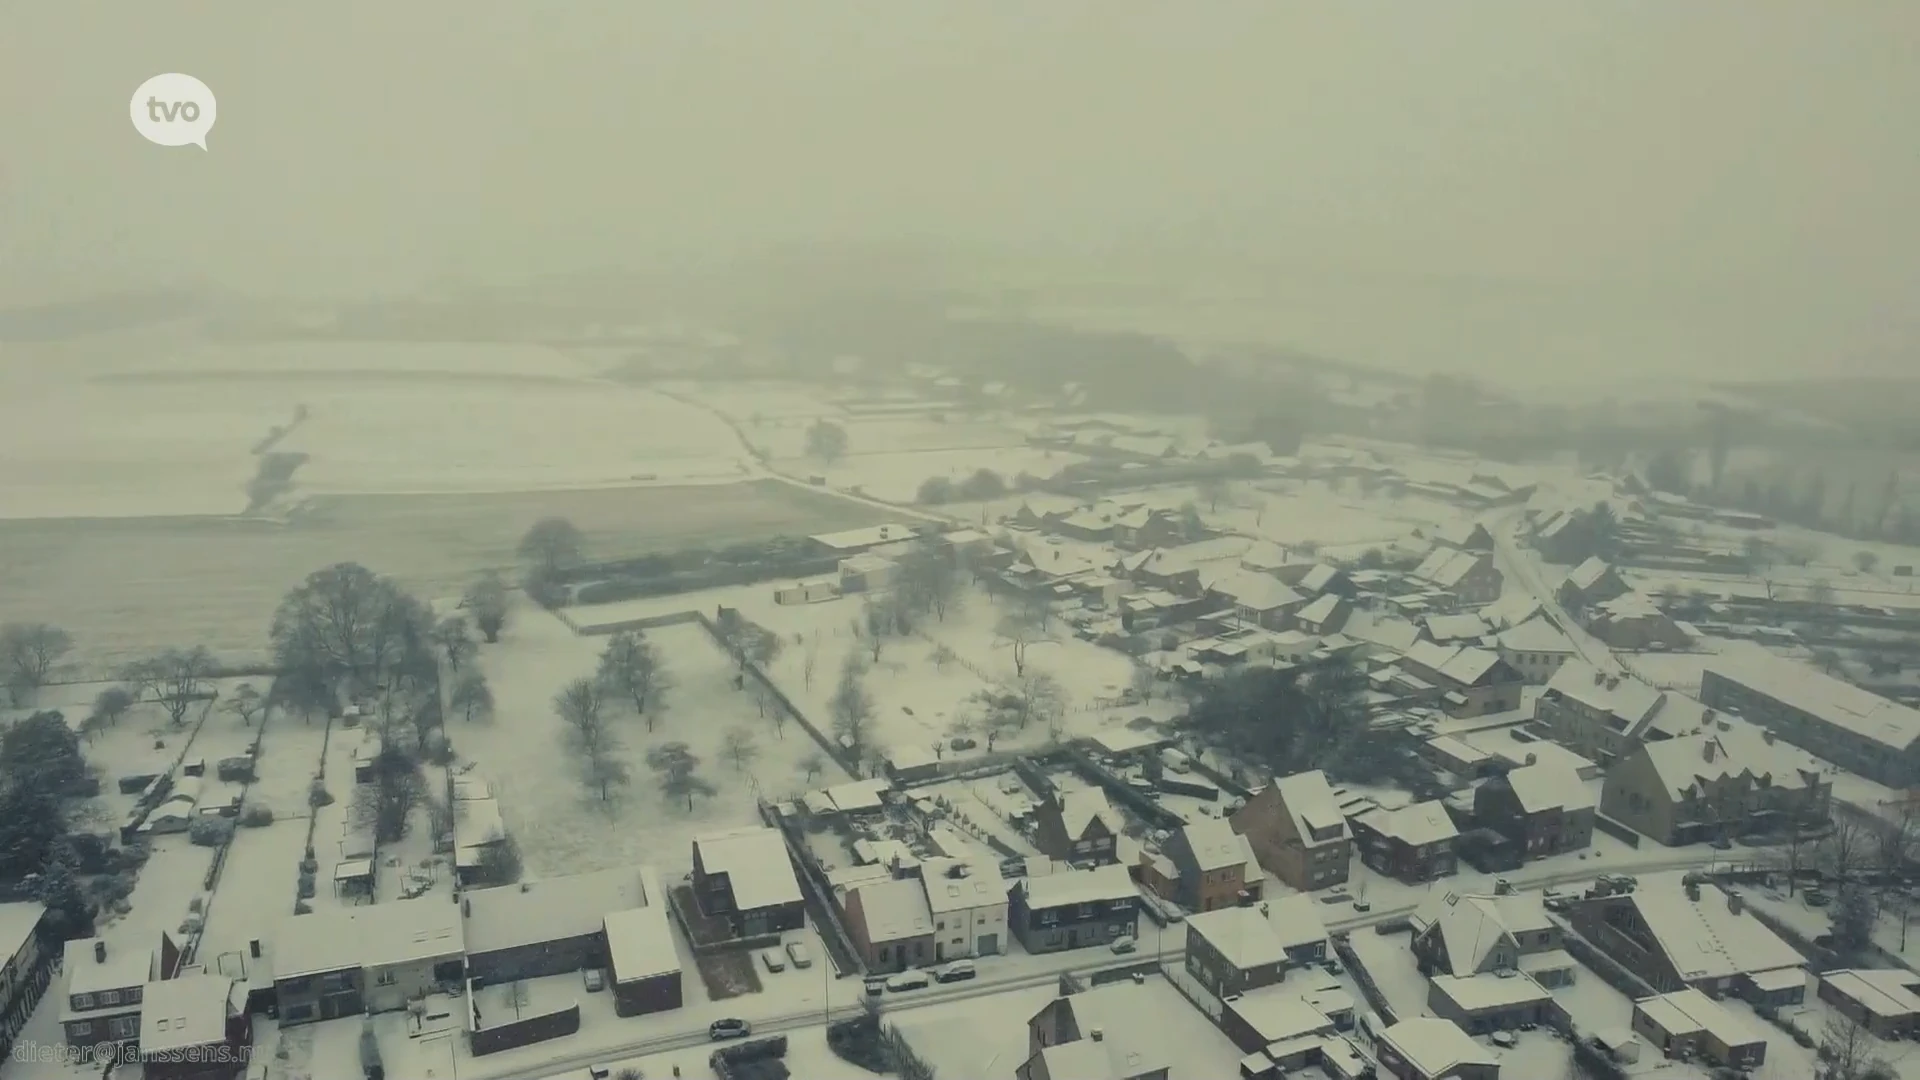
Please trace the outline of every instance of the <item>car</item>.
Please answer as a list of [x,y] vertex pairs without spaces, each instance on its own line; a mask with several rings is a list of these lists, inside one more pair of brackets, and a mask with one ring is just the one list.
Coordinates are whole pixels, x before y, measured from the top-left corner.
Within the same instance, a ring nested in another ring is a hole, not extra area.
[[804,942],[795,941],[785,944],[785,950],[794,968],[803,970],[811,967],[812,961],[809,951]]
[[1371,908],[1370,901],[1362,898],[1355,898],[1352,902],[1352,907],[1354,911],[1362,913],[1370,912]]
[[1830,897],[1823,889],[1815,887],[1804,890],[1802,896],[1806,905],[1810,907],[1825,907],[1830,901]]
[[1338,960],[1334,958],[1327,958],[1321,965],[1324,971],[1328,974],[1337,976],[1343,974],[1344,970],[1342,966]]
[[750,1037],[752,1029],[748,1021],[737,1018],[724,1018],[712,1022],[709,1026],[709,1038],[713,1041],[720,1041]]
[[583,979],[586,992],[593,993],[602,991],[605,986],[604,972],[598,968],[591,967],[583,969]]
[[969,980],[977,977],[977,971],[972,960],[962,959],[952,962],[939,969],[935,975],[936,982],[947,983]]
[[1137,948],[1137,939],[1131,936],[1123,936],[1116,939],[1111,943],[1110,948],[1113,953],[1122,955],[1135,952]]
[[926,988],[931,982],[929,975],[923,969],[899,973],[885,980],[885,988],[891,992],[899,992]]
[[879,976],[869,976],[864,981],[864,990],[868,996],[880,996],[887,988],[887,981],[885,977]]
[[786,958],[781,950],[774,948],[766,948],[759,951],[759,958],[766,969],[771,973],[778,973],[784,971],[786,966]]

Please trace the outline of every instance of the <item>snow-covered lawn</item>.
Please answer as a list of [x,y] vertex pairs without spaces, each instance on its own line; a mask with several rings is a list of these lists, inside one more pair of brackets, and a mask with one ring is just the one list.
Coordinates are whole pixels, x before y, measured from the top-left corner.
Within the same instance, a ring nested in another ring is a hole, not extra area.
[[[772,463],[776,469],[794,475],[824,475],[829,486],[839,489],[857,489],[866,495],[895,502],[914,502],[922,483],[936,477],[958,482],[985,468],[999,474],[1011,485],[1021,472],[1046,479],[1085,459],[1077,454],[1020,445],[990,445],[973,447],[951,446],[920,450],[887,450],[855,451],[828,465],[804,457],[776,458]],[[850,441],[860,436],[866,424],[849,426]],[[942,506],[931,508],[944,511],[950,508]]]
[[[528,605],[517,607],[500,643],[481,647],[477,661],[496,695],[495,718],[471,723],[450,719],[449,731],[457,756],[473,763],[494,788],[530,876],[550,876],[648,861],[674,876],[690,862],[690,840],[706,832],[759,823],[755,795],[782,796],[804,789],[799,759],[818,749],[797,725],[788,724],[782,739],[770,720],[761,717],[750,695],[733,687],[734,664],[695,623],[648,631],[671,685],[652,712],[653,730],[624,703],[608,702],[632,783],[604,802],[582,785],[578,763],[553,708],[553,698],[569,680],[592,674],[606,637],[575,635],[564,623]],[[645,758],[649,747],[682,741],[701,762],[698,774],[717,789],[713,798],[697,798],[690,812],[684,802],[666,801]],[[753,733],[758,754],[742,769],[722,754],[725,734],[736,727]]]

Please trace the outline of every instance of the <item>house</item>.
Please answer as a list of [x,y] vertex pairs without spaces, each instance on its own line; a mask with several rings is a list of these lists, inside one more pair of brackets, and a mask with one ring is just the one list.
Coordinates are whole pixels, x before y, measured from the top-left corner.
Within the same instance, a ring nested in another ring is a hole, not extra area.
[[1207,591],[1232,606],[1236,617],[1241,623],[1276,631],[1289,629],[1292,612],[1306,605],[1306,598],[1274,577],[1246,570],[1233,570],[1210,583]]
[[1608,771],[1599,803],[1607,817],[1661,843],[1674,847],[1716,838],[1775,833],[1827,821],[1833,781],[1812,763],[1771,741],[1772,734],[1729,724],[1725,731],[1716,726],[1695,735],[1645,743]]
[[1327,954],[1327,933],[1315,909],[1317,902],[1304,894],[1294,894],[1276,901],[1219,909],[1190,916],[1188,920],[1185,953],[1185,970],[1218,998],[1272,985],[1283,980],[1289,970],[1323,963]]
[[1494,539],[1485,525],[1474,521],[1456,521],[1437,529],[1432,536],[1435,543],[1460,551],[1491,554],[1494,550]]
[[1801,747],[1826,760],[1890,786],[1908,787],[1920,773],[1920,710],[1890,700],[1802,664],[1784,661],[1750,665],[1734,665],[1715,661],[1703,673],[1700,696],[1706,705],[1733,713],[1773,731],[1780,739]]
[[4,1057],[40,1000],[52,974],[51,952],[42,948],[40,931],[47,910],[43,904],[27,901],[0,903],[0,954],[6,958],[0,969],[0,1060]]
[[1281,778],[1255,793],[1229,819],[1234,830],[1247,838],[1261,866],[1291,887],[1303,891],[1320,890],[1347,882],[1351,852],[1351,837],[1338,802],[1322,771],[1315,770]]
[[1023,876],[1012,888],[1009,899],[1008,928],[1030,954],[1085,947],[1110,945],[1115,939],[1135,935],[1141,898],[1125,866],[1105,865],[1090,869],[1067,869],[1056,866],[1051,872]]
[[148,982],[174,976],[180,957],[170,938],[163,934],[160,950],[109,949],[108,942],[101,938],[78,939],[65,942],[61,968],[66,981],[60,1017],[65,1045],[85,1051],[104,1045],[125,1047],[137,1044],[140,1035],[142,1002]]
[[1554,511],[1539,522],[1532,534],[1532,544],[1546,562],[1563,565],[1576,564],[1590,557],[1595,541],[1590,516],[1587,512],[1575,509]]
[[1576,978],[1576,961],[1564,950],[1560,927],[1547,915],[1541,893],[1458,894],[1449,892],[1429,899],[1409,920],[1413,928],[1411,947],[1423,971],[1463,979],[1517,970],[1547,989],[1570,985]]
[[740,937],[752,937],[800,929],[805,924],[804,899],[784,838],[775,828],[749,827],[696,838],[692,844],[694,895],[702,914],[726,919]]
[[1412,577],[1449,593],[1462,604],[1472,606],[1488,604],[1499,598],[1504,582],[1503,574],[1496,568],[1490,554],[1461,550],[1440,545],[1435,547],[1412,572]]
[[1768,1037],[1762,1028],[1693,988],[1636,1000],[1630,1028],[1670,1058],[1705,1061],[1723,1067],[1745,1071],[1757,1070],[1764,1064]]
[[468,977],[489,985],[567,973],[605,965],[607,953],[602,924],[608,914],[636,908],[663,907],[667,901],[658,874],[649,866],[624,866],[605,870],[467,891],[459,898]]
[[943,858],[924,860],[917,869],[934,922],[936,962],[1004,953],[1007,941],[1008,889],[996,862],[985,858]]
[[1122,560],[1121,567],[1126,577],[1137,583],[1165,589],[1183,596],[1201,595],[1203,570],[1210,568],[1225,570],[1233,568],[1253,542],[1245,537],[1224,536],[1180,545],[1140,552],[1138,556]]
[[1691,644],[1692,638],[1648,596],[1638,592],[1628,592],[1612,598],[1596,602],[1584,609],[1585,627],[1590,634],[1611,648],[1624,651],[1637,651],[1682,649]]
[[1101,788],[1087,787],[1056,793],[1050,798],[1043,798],[1035,808],[1036,829],[1035,844],[1042,853],[1054,859],[1078,864],[1107,865],[1117,861],[1116,838],[1119,832],[1119,820]]
[[1206,912],[1260,899],[1264,876],[1247,838],[1235,832],[1227,821],[1205,817],[1174,832],[1162,845],[1163,856],[1173,865],[1172,900],[1193,911]]
[[1668,880],[1656,883],[1644,882],[1627,894],[1576,900],[1569,913],[1574,928],[1589,942],[1662,994],[1694,987],[1711,997],[1737,996],[1757,1005],[1785,1006],[1805,1000],[1805,971],[1801,954],[1745,911],[1743,898],[1710,882]]
[[[1327,1041],[1337,1039],[1339,1028],[1336,1022],[1291,988],[1279,986],[1268,986],[1224,1002],[1219,1022],[1222,1031],[1240,1050],[1257,1053],[1270,1059],[1298,1057],[1301,1065],[1312,1063],[1316,1050]],[[1274,1048],[1279,1053],[1270,1055],[1268,1047]]]
[[1476,1042],[1451,1021],[1434,1017],[1413,1017],[1380,1030],[1375,1050],[1381,1067],[1398,1080],[1499,1080],[1499,1061],[1492,1051]]
[[1345,625],[1352,609],[1351,601],[1335,593],[1325,593],[1298,609],[1294,615],[1294,620],[1303,632],[1315,635],[1325,635],[1337,632]]
[[456,881],[464,888],[498,881],[498,868],[503,865],[502,855],[508,836],[500,806],[493,796],[463,798],[457,788],[452,806]]
[[1643,743],[1680,736],[1712,718],[1702,704],[1676,692],[1662,691],[1628,676],[1606,672],[1582,660],[1570,659],[1551,677],[1535,705],[1535,721],[1546,728],[1555,741],[1605,766],[1632,754]]
[[150,981],[145,988],[139,1035],[142,1075],[149,1080],[232,1080],[246,1072],[253,1037],[244,984],[224,975],[197,973],[166,980]]
[[1375,871],[1409,883],[1423,882],[1454,874],[1457,868],[1456,844],[1459,832],[1443,804],[1437,800],[1417,803],[1391,810],[1374,807],[1348,819],[1362,863]]
[[1469,613],[1448,615],[1428,615],[1422,621],[1423,638],[1441,645],[1456,645],[1477,644],[1484,638],[1492,634],[1492,628],[1480,615]]
[[1480,648],[1446,646],[1427,641],[1417,641],[1405,651],[1400,667],[1438,686],[1441,692],[1441,706],[1453,717],[1470,717],[1519,709],[1525,678],[1492,651]]
[[1016,1080],[1169,1080],[1171,1064],[1180,1054],[1163,1042],[1159,1000],[1145,988],[1123,980],[1057,998],[1029,1019],[1029,1058],[1013,1070]]
[[612,992],[615,1014],[624,1017],[680,1008],[683,1003],[682,969],[668,908],[670,904],[659,878],[649,872],[644,880],[651,894],[644,905],[609,912],[602,917],[601,928],[608,964],[606,981]]
[[1817,996],[1882,1039],[1895,1040],[1906,1037],[1920,1027],[1920,976],[1906,969],[1843,969],[1824,973],[1818,977]]
[[862,553],[843,560],[838,565],[839,589],[842,594],[849,594],[881,591],[891,587],[899,573],[899,563],[874,553]]
[[812,536],[809,540],[816,552],[823,555],[846,559],[877,547],[913,538],[917,533],[911,528],[899,522]]
[[1598,557],[1589,557],[1569,572],[1557,591],[1557,600],[1569,611],[1578,612],[1592,605],[1628,593],[1631,589],[1611,565]]
[[1325,563],[1317,563],[1308,568],[1294,585],[1298,590],[1308,595],[1321,596],[1331,594],[1351,599],[1357,592],[1354,582],[1345,570]]
[[1134,550],[1158,548],[1178,544],[1185,536],[1185,527],[1177,516],[1168,511],[1143,507],[1130,507],[1115,517],[1112,538],[1113,543],[1121,547]]
[[281,1026],[396,1010],[442,986],[459,986],[465,979],[464,919],[461,906],[422,898],[373,905],[328,909],[284,920],[273,942],[273,973]]
[[1595,799],[1576,771],[1559,761],[1545,761],[1519,767],[1491,778],[1477,788],[1474,799],[1475,823],[1510,837],[1528,859],[1543,858],[1591,846],[1595,813]]
[[925,887],[915,878],[901,878],[863,884],[848,891],[843,905],[848,930],[868,972],[891,973],[932,963],[936,957],[933,919]]
[[1495,636],[1497,654],[1520,674],[1527,685],[1547,684],[1563,665],[1578,655],[1569,637],[1551,622],[1544,614],[1539,614],[1499,632]]
[[1490,973],[1467,976],[1435,975],[1428,982],[1427,1009],[1435,1016],[1449,1021],[1470,1035],[1519,1030],[1529,1024],[1551,1023],[1556,1010],[1552,993],[1523,971],[1508,969]]

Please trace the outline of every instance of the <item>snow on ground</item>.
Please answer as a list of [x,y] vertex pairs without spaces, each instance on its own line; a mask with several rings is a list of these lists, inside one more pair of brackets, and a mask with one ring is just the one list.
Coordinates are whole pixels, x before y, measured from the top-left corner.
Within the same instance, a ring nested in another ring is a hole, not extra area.
[[[788,1040],[784,1061],[793,1077],[809,1080],[870,1080],[875,1075],[836,1056],[826,1043],[825,1024],[785,1032]],[[693,1049],[669,1051],[640,1057],[622,1058],[603,1063],[616,1077],[622,1069],[638,1069],[643,1077],[671,1077],[676,1066],[681,1070],[679,1075],[689,1078],[712,1075],[707,1061],[713,1049],[704,1045]],[[583,1071],[561,1074],[548,1080],[575,1080],[588,1074]]]
[[[497,708],[492,720],[448,723],[457,756],[474,764],[493,786],[530,876],[546,877],[636,862],[652,862],[666,873],[689,864],[691,839],[705,832],[758,823],[755,795],[781,796],[803,788],[798,760],[817,747],[793,724],[781,739],[747,693],[733,688],[734,666],[697,624],[663,627],[648,632],[671,683],[654,715],[654,731],[624,703],[608,702],[632,782],[605,803],[585,789],[552,700],[568,680],[592,674],[606,637],[575,635],[565,624],[530,605],[520,605],[497,644],[481,646],[477,662],[493,689]],[[718,789],[714,798],[697,798],[693,809],[663,800],[654,774],[644,762],[648,747],[682,741],[702,761],[698,774]],[[755,734],[759,755],[744,770],[722,756],[722,738],[735,727]]]
[[[775,458],[773,466],[795,476],[823,475],[830,487],[855,491],[881,499],[904,503],[915,502],[922,483],[933,478],[944,478],[957,483],[985,468],[999,474],[1010,484],[1022,473],[1045,479],[1086,458],[1068,452],[1018,445],[892,451],[852,452],[827,466],[808,458]],[[866,425],[850,425],[850,439],[858,436]]]

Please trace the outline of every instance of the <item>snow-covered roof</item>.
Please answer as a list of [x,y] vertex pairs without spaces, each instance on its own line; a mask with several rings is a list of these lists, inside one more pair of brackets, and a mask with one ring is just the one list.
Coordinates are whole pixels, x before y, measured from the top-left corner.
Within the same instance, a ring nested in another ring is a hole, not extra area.
[[870,812],[882,809],[884,804],[880,794],[892,787],[886,779],[851,780],[825,789],[825,793],[832,801],[836,809],[844,813]]
[[1511,1008],[1549,999],[1552,995],[1531,977],[1524,974],[1481,973],[1462,976],[1454,975],[1435,975],[1431,980],[1432,987],[1453,1001],[1464,1013],[1493,1009]]
[[1575,770],[1561,760],[1539,762],[1511,770],[1504,776],[1523,811],[1530,814],[1559,809],[1568,812],[1593,808],[1595,804],[1592,794]]
[[681,967],[673,931],[666,907],[666,896],[656,877],[648,876],[647,887],[656,892],[648,904],[608,913],[602,919],[602,930],[606,939],[612,970],[617,981],[626,982],[679,971]]
[[1497,639],[1499,646],[1512,652],[1574,654],[1575,650],[1569,637],[1543,615],[1535,615],[1497,634]]
[[[1076,1047],[1084,1048],[1065,1068],[1048,1057],[1049,1076],[1079,1080],[1125,1080],[1166,1070],[1177,1055],[1165,1045],[1164,1000],[1146,987],[1125,980],[1095,987],[1057,999],[1050,1007],[1063,1007],[1072,1015],[1074,1028],[1083,1035],[1079,1040],[1046,1048],[1043,1052]],[[1096,1029],[1103,1036],[1097,1040],[1090,1036]]]
[[[920,869],[929,909],[937,915],[955,911],[1005,905],[1007,901],[1007,886],[995,860],[987,858],[948,858],[926,860]],[[964,876],[954,877],[950,872],[956,867],[965,869]]]
[[1409,620],[1395,616],[1384,615],[1362,610],[1352,614],[1342,628],[1342,633],[1372,645],[1398,652],[1404,652],[1414,644],[1418,637],[1419,628]]
[[1454,587],[1479,565],[1486,555],[1444,546],[1440,546],[1431,551],[1413,572],[1412,576],[1449,589]]
[[1594,604],[1596,612],[1612,620],[1653,619],[1665,619],[1665,615],[1651,598],[1637,591],[1630,591]]
[[1393,810],[1377,808],[1365,812],[1356,819],[1385,836],[1395,838],[1413,848],[1457,838],[1458,831],[1442,802],[1436,800],[1416,803]]
[[471,956],[540,943],[587,936],[599,929],[606,914],[648,904],[652,899],[644,882],[658,879],[648,867],[629,865],[598,871],[467,891],[462,896],[466,950]]
[[1425,621],[1427,631],[1436,642],[1445,643],[1466,640],[1476,640],[1490,632],[1491,628],[1478,614],[1430,615]]
[[1318,843],[1313,838],[1315,830],[1336,830],[1340,838],[1346,835],[1345,818],[1323,771],[1312,770],[1277,779],[1275,783],[1278,795],[1292,818],[1297,836],[1310,848]]
[[1197,870],[1204,872],[1245,865],[1256,862],[1250,843],[1244,836],[1234,831],[1229,821],[1216,818],[1203,818],[1186,825],[1180,830],[1186,845],[1193,854]]
[[1431,1017],[1413,1017],[1387,1027],[1379,1033],[1380,1040],[1389,1045],[1406,1062],[1425,1076],[1440,1076],[1462,1064],[1497,1065],[1499,1060],[1491,1051],[1477,1043],[1450,1020]]
[[1345,600],[1337,594],[1328,593],[1318,597],[1304,607],[1296,614],[1296,618],[1303,622],[1318,624],[1331,619],[1337,612]]
[[1268,919],[1258,908],[1233,906],[1192,915],[1188,919],[1188,934],[1199,936],[1236,969],[1244,970],[1280,963],[1287,959],[1287,952]]
[[1584,592],[1590,589],[1613,569],[1610,564],[1596,556],[1592,556],[1583,561],[1567,574],[1566,583],[1578,591]]
[[1794,753],[1776,743],[1768,743],[1764,735],[1747,726],[1730,726],[1728,730],[1717,730],[1643,743],[1641,749],[1667,789],[1670,798],[1682,799],[1691,791],[1696,793],[1718,781],[1750,772],[1755,779],[1766,778],[1771,786],[1789,791],[1807,786],[1806,776],[1817,768],[1811,759],[1797,759]]
[[1265,986],[1247,993],[1225,1006],[1237,1015],[1260,1040],[1269,1045],[1313,1034],[1332,1034],[1336,1026],[1323,1012],[1304,999],[1298,991],[1283,984]]
[[1302,587],[1313,592],[1323,592],[1337,580],[1341,573],[1337,567],[1324,563],[1317,563],[1307,571],[1300,581]]
[[1068,840],[1079,840],[1093,821],[1100,820],[1109,830],[1117,835],[1120,831],[1115,813],[1103,790],[1096,787],[1084,787],[1061,792],[1058,797],[1061,821]]
[[1295,948],[1325,941],[1327,932],[1320,916],[1318,900],[1310,895],[1294,893],[1264,901],[1267,921],[1273,932],[1284,947]]
[[109,945],[105,961],[96,961],[94,948],[98,938],[67,940],[63,949],[62,969],[67,981],[67,993],[71,995],[141,986],[153,975],[154,955],[151,949],[134,950]]
[[484,846],[505,840],[507,834],[499,805],[496,799],[488,797],[457,800],[453,803],[456,864],[462,867],[479,866]]
[[832,533],[814,535],[810,539],[823,546],[835,550],[852,551],[891,541],[907,539],[915,535],[912,529],[903,524],[892,523]]
[[1711,881],[1699,884],[1700,900],[1691,901],[1676,880],[1635,889],[1625,900],[1636,908],[1642,921],[1683,981],[1708,979],[1804,966],[1804,957],[1746,911],[1733,912],[1726,894]]
[[1437,669],[1440,674],[1462,686],[1475,686],[1503,663],[1496,652],[1476,647],[1463,647],[1453,654],[1446,662]]
[[1767,1041],[1767,1035],[1756,1023],[1750,1022],[1696,989],[1688,989],[1639,1000],[1634,1007],[1670,1035],[1683,1036],[1701,1032],[1709,1034],[1715,1042],[1730,1048],[1746,1046]]
[[933,934],[932,915],[927,894],[921,882],[908,878],[860,885],[852,890],[848,903],[857,897],[866,931],[866,940],[872,943],[889,942]]
[[37,902],[23,901],[0,903],[0,956],[11,957],[17,955],[28,939],[35,933],[46,910],[45,906]]
[[736,908],[742,912],[803,901],[803,897],[784,839],[777,830],[766,827],[747,827],[697,838],[692,842],[704,871],[708,874],[727,874]]
[[428,897],[362,906],[322,910],[285,919],[274,940],[274,977],[279,980],[358,967],[390,966],[435,958],[461,956],[466,950],[461,906]]
[[1303,602],[1304,596],[1272,576],[1243,569],[1237,569],[1223,575],[1209,586],[1212,590],[1230,598],[1238,605],[1256,611],[1269,611],[1281,609],[1289,605]]
[[1894,749],[1904,751],[1920,738],[1920,711],[1893,701],[1803,664],[1777,660],[1762,664],[1739,664],[1716,660],[1705,667],[1706,672],[1814,716],[1827,723]]
[[1844,969],[1825,973],[1819,977],[1824,983],[1880,1018],[1897,1018],[1920,1014],[1920,995],[1914,991],[1920,987],[1920,975],[1903,969]]
[[1446,893],[1433,897],[1423,904],[1412,920],[1420,934],[1435,926],[1445,946],[1451,974],[1465,976],[1486,970],[1489,957],[1504,940],[1518,946],[1519,936],[1551,929],[1552,924],[1545,910],[1542,897],[1536,893],[1519,893],[1496,895]]
[[1576,657],[1563,662],[1548,683],[1543,695],[1564,697],[1597,712],[1617,718],[1616,730],[1634,737],[1663,705],[1665,693],[1632,677],[1608,673]]
[[1125,865],[1112,864],[1084,870],[1060,870],[1052,873],[1022,878],[1017,887],[1023,891],[1029,909],[1038,910],[1083,903],[1130,899],[1139,895]]
[[148,982],[142,992],[140,1031],[140,1048],[143,1053],[160,1053],[210,1045],[227,1039],[227,1020],[237,1009],[234,1001],[235,979],[211,974],[186,974],[175,978]]

